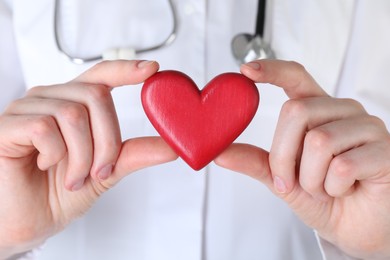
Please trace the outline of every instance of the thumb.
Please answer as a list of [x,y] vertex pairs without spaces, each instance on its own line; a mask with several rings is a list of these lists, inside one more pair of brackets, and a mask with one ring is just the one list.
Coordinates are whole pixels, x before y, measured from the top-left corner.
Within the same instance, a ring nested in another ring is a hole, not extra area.
[[274,191],[272,177],[268,159],[269,153],[262,149],[252,145],[246,144],[240,144],[236,143],[231,145],[213,161],[220,166],[227,169],[244,174],[255,179],[260,181],[273,191]]
[[163,139],[159,137],[142,137],[138,138],[130,139],[124,142],[117,161],[112,173],[108,179],[104,181],[108,185],[105,187],[111,187],[118,183],[122,178],[135,171],[148,167],[164,163],[171,161],[176,160],[178,157]]
[[159,65],[156,61],[136,60],[118,60],[114,61],[103,61],[98,63],[88,70],[83,73],[71,82],[77,82],[101,85],[104,85],[113,88],[119,86],[139,84],[158,71]]

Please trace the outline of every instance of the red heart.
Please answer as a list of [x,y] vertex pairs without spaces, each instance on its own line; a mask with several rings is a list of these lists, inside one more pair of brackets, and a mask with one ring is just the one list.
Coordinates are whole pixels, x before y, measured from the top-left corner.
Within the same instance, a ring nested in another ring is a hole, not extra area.
[[174,149],[177,154],[195,170],[200,170],[210,162],[225,149],[242,133],[254,116],[257,110],[259,102],[259,93],[253,81],[238,73],[225,73],[216,77],[206,85],[201,92],[189,76],[177,71],[161,71],[146,80],[143,86],[141,95],[143,106],[147,116],[162,138]]

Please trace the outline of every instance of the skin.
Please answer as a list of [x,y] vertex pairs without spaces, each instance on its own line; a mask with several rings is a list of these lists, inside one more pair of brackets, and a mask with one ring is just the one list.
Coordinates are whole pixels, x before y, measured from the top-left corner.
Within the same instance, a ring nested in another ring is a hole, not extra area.
[[384,124],[380,119],[368,114],[359,102],[349,99],[339,99],[328,96],[301,65],[294,62],[263,60],[241,66],[241,72],[256,82],[269,83],[282,88],[291,100],[283,104],[270,152],[248,144],[233,144],[215,160],[218,165],[253,177],[268,186],[271,191],[285,201],[306,224],[315,229],[322,238],[337,246],[347,254],[362,259],[390,259],[390,136]]
[[0,195],[2,203],[0,209],[0,260],[15,254],[29,250],[40,245],[44,240],[60,231],[73,220],[84,214],[101,195],[130,173],[142,168],[174,160],[178,158],[160,137],[145,137],[132,139],[122,142],[116,113],[110,91],[115,87],[140,83],[158,70],[157,62],[123,61],[114,62],[102,62],[70,82],[61,85],[36,87],[27,92],[24,98],[14,101],[0,117]]
[[[34,248],[51,236],[59,232],[74,219],[84,214],[101,195],[130,173],[142,168],[174,160],[178,157],[159,137],[144,137],[122,141],[110,92],[113,87],[140,83],[158,70],[158,64],[154,62],[126,61],[102,62],[68,83],[54,86],[42,86],[31,89],[25,97],[12,103],[0,117],[0,194],[2,201],[0,212],[0,259]],[[283,88],[290,99],[282,108],[270,152],[248,144],[234,144],[216,159],[216,164],[250,176],[269,186],[270,190],[286,202],[307,225],[317,230],[319,235],[350,255],[366,259],[387,259],[390,255],[390,161],[390,137],[383,122],[367,113],[358,102],[348,99],[336,99],[327,95],[301,65],[293,62],[263,60],[244,65],[241,69],[243,74],[257,82],[269,83]]]

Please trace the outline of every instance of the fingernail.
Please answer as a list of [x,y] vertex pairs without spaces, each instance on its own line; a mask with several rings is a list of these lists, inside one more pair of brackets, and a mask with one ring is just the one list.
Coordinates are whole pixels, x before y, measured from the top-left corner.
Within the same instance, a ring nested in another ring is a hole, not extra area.
[[82,180],[78,182],[72,186],[71,190],[73,191],[77,191],[81,189],[84,183],[84,180]]
[[143,68],[155,62],[156,61],[143,60],[141,61],[137,64],[138,69],[139,68]]
[[280,193],[286,193],[287,191],[287,187],[285,183],[279,176],[275,176],[274,179],[274,186],[277,192]]
[[109,164],[111,165],[104,166],[106,167],[101,168],[97,175],[100,181],[105,180],[110,176],[112,171],[113,165]]
[[261,69],[261,65],[259,63],[255,62],[250,62],[243,65],[247,66],[250,67],[250,68],[255,70],[259,70]]

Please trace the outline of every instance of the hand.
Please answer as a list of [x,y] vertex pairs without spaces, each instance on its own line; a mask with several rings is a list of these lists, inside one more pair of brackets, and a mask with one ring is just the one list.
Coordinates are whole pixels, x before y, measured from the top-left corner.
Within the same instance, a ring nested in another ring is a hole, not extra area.
[[118,122],[110,91],[117,86],[140,83],[157,71],[159,65],[155,62],[123,61],[102,62],[70,82],[61,85],[36,87],[27,92],[27,96],[12,103],[0,118],[0,258],[2,259],[20,252],[27,251],[43,242],[47,238],[60,231],[73,220],[86,212],[102,193],[115,185],[118,181],[129,173],[145,167],[176,159],[176,156],[160,137],[147,137],[128,140],[122,143]]
[[317,230],[320,236],[337,246],[349,255],[361,258],[390,258],[390,249],[390,136],[383,122],[374,116],[368,115],[362,106],[354,100],[333,98],[327,95],[301,65],[293,62],[263,60],[244,65],[241,69],[242,73],[257,82],[270,83],[283,88],[290,99],[282,108],[270,152],[245,144],[234,144],[216,159],[216,163],[222,166],[248,175],[266,184],[272,191],[286,202],[307,225]]

